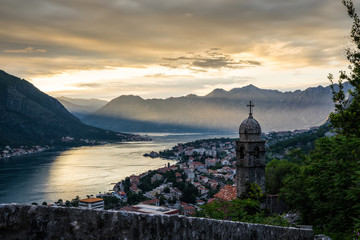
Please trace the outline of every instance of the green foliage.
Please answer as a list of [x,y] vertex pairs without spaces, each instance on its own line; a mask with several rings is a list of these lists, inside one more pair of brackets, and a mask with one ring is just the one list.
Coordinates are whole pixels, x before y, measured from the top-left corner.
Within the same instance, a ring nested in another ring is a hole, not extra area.
[[130,190],[131,184],[130,182],[130,178],[128,177],[126,177],[125,180],[122,181],[122,183],[124,187],[124,192],[128,193]]
[[313,225],[321,230],[334,233],[341,232],[352,231],[355,226],[355,219],[358,219],[360,215],[360,173],[359,169],[360,157],[360,139],[353,136],[347,136],[340,135],[330,138],[323,138],[318,141],[314,150],[309,156],[305,165],[300,167],[299,171],[288,175],[283,182],[285,187],[281,189],[282,196],[291,207],[301,211],[303,219],[303,223]]
[[166,200],[164,196],[160,196],[159,200],[159,204],[160,206],[164,205]]
[[71,200],[71,206],[74,207],[78,207],[79,205],[79,198],[80,200],[79,196],[76,196],[75,198]]
[[[333,81],[333,75],[329,74],[329,79],[331,82],[331,86],[333,94],[333,100],[335,104],[335,113],[331,113],[330,116],[331,123],[338,133],[348,135],[354,135],[360,138],[360,65],[360,20],[355,10],[354,3],[350,0],[342,0],[347,9],[349,17],[353,19],[353,23],[350,37],[352,46],[346,49],[346,56],[350,63],[349,68],[350,72],[349,74],[344,71],[340,71],[340,75],[338,80],[339,86],[339,90],[336,92]],[[355,89],[349,91],[350,97],[346,99],[346,94],[343,89],[343,81],[348,81]]]
[[235,199],[229,202],[223,201],[215,201],[211,203],[206,204],[201,207],[202,210],[198,213],[198,216],[224,220],[238,221],[256,223],[275,225],[285,226],[289,226],[288,222],[280,216],[269,216],[265,210],[261,209],[260,205],[260,201],[251,199]]
[[170,193],[170,188],[169,187],[165,187],[163,192],[166,193]]
[[[269,146],[267,148],[267,156],[271,156],[279,154],[281,155],[285,155],[285,150],[291,150],[289,155],[285,156],[289,161],[293,161],[299,163],[304,159],[300,156],[303,154],[308,154],[314,147],[315,141],[320,138],[325,136],[325,133],[331,130],[328,124],[320,126],[316,131],[310,131],[293,136],[288,139],[282,140],[282,138],[278,139],[273,143],[269,142]],[[269,159],[267,160],[272,160],[272,157]]]
[[164,180],[165,178],[167,182],[171,182],[174,183],[176,182],[176,178],[175,171],[171,170],[172,171],[168,171],[163,174],[164,178]]
[[47,206],[48,205],[46,201],[45,200],[42,204],[42,205]]
[[121,205],[121,200],[114,196],[105,196],[103,197],[104,203],[104,209],[116,209],[120,207]]
[[193,185],[188,183],[180,182],[176,182],[173,186],[178,188],[183,194],[180,200],[185,202],[187,203],[191,203],[195,204],[196,202],[196,197],[200,195],[199,194],[197,188]]
[[246,188],[245,192],[241,194],[240,199],[248,199],[255,200],[261,202],[263,202],[265,199],[265,195],[262,193],[261,188],[258,184],[254,183],[251,183],[247,182],[246,184]]
[[139,194],[134,193],[130,191],[131,192],[127,193],[127,204],[130,205],[134,205],[146,200],[148,199],[143,195],[141,193]]
[[[215,194],[219,192],[220,189],[218,188],[214,189],[209,190],[208,195],[209,198],[213,198]],[[218,186],[220,186],[219,184]]]
[[265,178],[266,192],[269,194],[278,194],[283,186],[283,181],[288,174],[299,171],[299,165],[292,162],[290,162],[286,160],[280,160],[274,159],[266,165],[265,172]]
[[159,155],[161,158],[165,158],[167,159],[175,157],[174,151],[169,149],[165,149],[167,150],[161,151],[160,150]]
[[222,162],[218,162],[214,165],[216,166],[211,166],[210,169],[213,170],[221,169],[223,167],[221,163]]

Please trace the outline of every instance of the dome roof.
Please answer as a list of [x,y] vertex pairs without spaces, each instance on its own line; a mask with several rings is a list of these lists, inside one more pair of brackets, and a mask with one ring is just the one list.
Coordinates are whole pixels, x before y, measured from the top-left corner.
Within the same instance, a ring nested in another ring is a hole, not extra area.
[[242,134],[257,134],[261,135],[261,128],[259,123],[250,115],[249,117],[242,122],[239,128],[239,133]]

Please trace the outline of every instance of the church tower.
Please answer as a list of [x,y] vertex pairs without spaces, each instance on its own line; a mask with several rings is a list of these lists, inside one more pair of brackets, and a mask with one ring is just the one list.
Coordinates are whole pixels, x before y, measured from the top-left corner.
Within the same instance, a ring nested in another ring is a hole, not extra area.
[[252,109],[254,106],[250,101],[249,105],[246,105],[250,108],[249,117],[242,122],[239,128],[239,139],[236,143],[236,155],[237,177],[237,196],[239,197],[246,189],[246,182],[258,184],[261,188],[264,193],[265,191],[265,141],[261,137],[261,128],[258,122],[253,118]]

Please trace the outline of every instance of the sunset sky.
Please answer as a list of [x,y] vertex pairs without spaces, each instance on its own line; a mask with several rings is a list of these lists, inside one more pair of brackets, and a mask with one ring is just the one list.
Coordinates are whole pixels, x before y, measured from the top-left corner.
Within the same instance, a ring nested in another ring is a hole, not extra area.
[[303,89],[319,85],[328,85],[327,75],[348,68],[343,49],[347,47],[351,22],[340,0],[79,0],[0,0],[0,55],[1,69],[9,73],[30,81],[37,87],[53,96],[64,96],[82,98],[96,98],[108,100],[127,94],[134,94],[146,98],[164,98],[172,96],[183,96],[191,93],[201,95],[207,94],[215,88],[229,89],[252,84],[262,88],[285,90]]

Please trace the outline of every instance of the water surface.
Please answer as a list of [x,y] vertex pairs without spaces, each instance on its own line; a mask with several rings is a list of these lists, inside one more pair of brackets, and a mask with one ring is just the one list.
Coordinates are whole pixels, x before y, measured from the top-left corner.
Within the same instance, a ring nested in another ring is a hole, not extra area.
[[135,142],[114,144],[110,144],[99,146],[73,148],[62,151],[54,151],[39,153],[37,154],[0,160],[0,203],[9,203],[13,202],[22,203],[29,203],[36,202],[40,204],[44,201],[51,203],[59,199],[70,200],[76,196],[85,197],[86,195],[95,194],[112,190],[113,184],[132,174],[139,174],[146,171],[158,168],[173,162],[157,158],[154,159],[142,157],[144,153],[148,153],[152,151],[158,151],[170,148],[180,142],[186,142],[204,138],[222,137],[224,135],[184,134],[149,134],[154,140],[150,142]]

